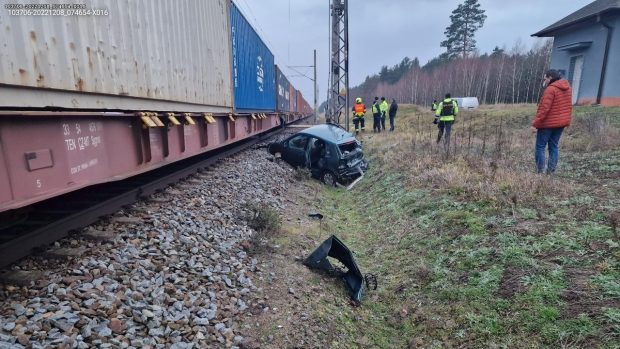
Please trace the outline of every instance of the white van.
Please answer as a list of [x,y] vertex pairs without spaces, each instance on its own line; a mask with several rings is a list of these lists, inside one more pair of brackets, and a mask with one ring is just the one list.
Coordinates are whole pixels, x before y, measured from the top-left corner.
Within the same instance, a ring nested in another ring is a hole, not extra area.
[[459,97],[455,98],[452,98],[457,101],[459,108],[466,109],[475,109],[479,107],[479,102],[477,98],[478,97]]

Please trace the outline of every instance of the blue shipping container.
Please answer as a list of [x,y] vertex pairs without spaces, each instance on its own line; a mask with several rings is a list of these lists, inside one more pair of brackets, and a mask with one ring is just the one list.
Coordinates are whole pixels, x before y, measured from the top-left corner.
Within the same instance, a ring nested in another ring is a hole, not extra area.
[[288,113],[290,110],[290,83],[286,77],[282,72],[276,64],[276,72],[277,94],[276,98],[277,104],[277,108],[276,108],[278,112]]
[[230,6],[231,16],[231,28],[233,71],[234,101],[234,106],[237,111],[276,111],[276,80],[274,56],[234,3]]

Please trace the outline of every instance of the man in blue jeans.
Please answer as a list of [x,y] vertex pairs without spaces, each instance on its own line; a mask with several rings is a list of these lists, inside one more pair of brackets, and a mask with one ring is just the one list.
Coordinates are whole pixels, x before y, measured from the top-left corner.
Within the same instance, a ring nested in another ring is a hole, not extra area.
[[545,169],[545,162],[546,158],[545,151],[548,145],[549,158],[547,165],[547,173],[551,174],[555,172],[559,157],[559,142],[564,128],[546,128],[537,130],[535,156],[536,164],[538,173],[543,173]]
[[548,174],[553,174],[556,170],[559,157],[559,142],[564,128],[570,125],[572,116],[572,93],[571,88],[567,80],[562,79],[558,71],[554,70],[549,70],[545,73],[543,85],[545,89],[540,101],[536,115],[532,125],[532,132],[537,132],[535,150],[535,157],[538,174],[545,172],[545,149],[548,145],[549,158],[546,170]]

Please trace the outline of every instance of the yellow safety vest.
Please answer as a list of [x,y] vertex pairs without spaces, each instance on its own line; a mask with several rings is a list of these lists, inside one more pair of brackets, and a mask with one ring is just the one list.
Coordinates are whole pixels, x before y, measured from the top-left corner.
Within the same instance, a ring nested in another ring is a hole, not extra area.
[[389,107],[388,103],[385,100],[381,102],[380,106],[380,110],[382,114],[385,113],[387,114]]
[[[458,105],[455,100],[450,99],[446,99],[440,103],[435,113],[436,116],[439,117],[439,121],[454,121],[455,117],[458,113]],[[452,103],[453,105],[453,111],[451,115],[441,115],[443,109],[444,103]]]

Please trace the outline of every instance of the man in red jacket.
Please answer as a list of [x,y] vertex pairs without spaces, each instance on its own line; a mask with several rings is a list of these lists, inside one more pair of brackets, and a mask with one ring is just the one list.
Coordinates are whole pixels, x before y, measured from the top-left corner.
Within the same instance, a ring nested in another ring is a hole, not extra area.
[[548,70],[544,76],[543,86],[546,87],[539,103],[537,113],[532,125],[532,131],[537,133],[536,142],[535,157],[538,173],[543,173],[545,169],[545,151],[548,146],[549,157],[546,170],[548,174],[553,174],[556,169],[559,156],[559,152],[558,145],[564,128],[570,125],[572,114],[572,93],[571,88],[567,80],[562,79],[558,71],[554,70]]

